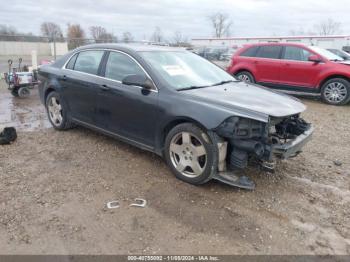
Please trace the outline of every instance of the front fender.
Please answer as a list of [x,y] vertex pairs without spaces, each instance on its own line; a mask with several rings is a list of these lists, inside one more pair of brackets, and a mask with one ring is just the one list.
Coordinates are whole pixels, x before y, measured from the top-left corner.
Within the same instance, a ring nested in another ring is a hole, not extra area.
[[265,114],[237,107],[236,108],[221,106],[219,107],[214,104],[208,103],[198,100],[190,100],[192,101],[186,105],[188,106],[179,107],[177,110],[177,115],[189,115],[196,121],[200,123],[208,130],[216,129],[219,125],[229,117],[236,116],[252,119],[263,122],[268,122],[269,116]]
[[328,80],[332,78],[343,78],[350,79],[350,74],[348,72],[340,71],[335,71],[337,72],[331,71],[327,71],[329,72],[323,72],[323,73],[319,75],[317,79],[321,79],[316,83],[316,87],[318,88],[322,88],[322,85]]

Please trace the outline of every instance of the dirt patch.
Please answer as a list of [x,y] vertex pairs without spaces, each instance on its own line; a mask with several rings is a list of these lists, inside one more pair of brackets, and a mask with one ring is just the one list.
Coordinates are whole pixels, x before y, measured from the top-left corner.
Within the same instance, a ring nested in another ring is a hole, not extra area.
[[[0,126],[12,124],[18,127],[19,133],[18,139],[14,144],[0,147],[0,253],[22,254],[167,254],[350,254],[350,159],[349,106],[341,107],[328,106],[316,100],[302,99],[309,107],[303,116],[316,127],[313,140],[298,157],[281,163],[276,173],[272,174],[250,170],[245,172],[258,184],[254,192],[241,190],[216,182],[197,187],[176,180],[160,157],[83,128],[78,128],[65,132],[59,132],[47,127],[46,116],[35,91],[28,100],[12,99],[5,88],[0,89],[0,99],[1,109]],[[148,204],[145,209],[129,207],[135,197],[147,198]],[[121,207],[113,210],[106,209],[106,202],[119,199]],[[26,118],[21,122],[20,114],[23,109],[31,110],[24,114]],[[25,125],[37,121],[34,129]],[[10,122],[3,122],[11,114]]]
[[37,88],[30,89],[31,95],[27,98],[14,98],[9,91],[5,82],[0,80],[0,129],[6,126],[13,126],[20,130],[27,131],[31,131],[38,130],[51,127],[50,126],[45,110],[40,101],[38,96],[38,92]]

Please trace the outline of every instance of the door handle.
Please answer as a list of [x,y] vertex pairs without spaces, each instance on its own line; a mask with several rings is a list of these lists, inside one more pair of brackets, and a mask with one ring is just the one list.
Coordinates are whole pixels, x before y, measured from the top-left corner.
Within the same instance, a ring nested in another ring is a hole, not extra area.
[[101,90],[106,91],[110,90],[110,86],[109,88],[106,84],[104,84],[100,86]]

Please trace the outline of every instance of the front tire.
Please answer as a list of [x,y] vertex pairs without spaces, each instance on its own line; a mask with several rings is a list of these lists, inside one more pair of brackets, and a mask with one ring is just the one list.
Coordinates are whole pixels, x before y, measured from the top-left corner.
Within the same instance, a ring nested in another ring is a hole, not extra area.
[[240,72],[235,75],[236,77],[237,78],[242,81],[249,83],[255,83],[255,81],[254,77],[250,72],[246,71],[242,71]]
[[177,178],[191,184],[198,185],[205,183],[211,179],[215,174],[217,170],[218,156],[218,151],[216,143],[211,142],[213,141],[209,134],[194,124],[188,123],[184,123],[173,128],[168,134],[165,141],[165,151],[164,153],[166,161],[168,165]]
[[52,91],[54,92],[49,93],[46,99],[46,109],[48,116],[50,122],[55,129],[60,130],[65,130],[69,129],[73,127],[73,124],[67,116],[67,110],[58,92]]
[[335,78],[329,80],[325,83],[324,84],[321,89],[321,97],[324,102],[328,104],[335,105],[344,105],[349,102],[350,98],[350,82],[342,78]]
[[11,94],[15,97],[19,97],[18,88],[14,87],[12,88],[11,89]]

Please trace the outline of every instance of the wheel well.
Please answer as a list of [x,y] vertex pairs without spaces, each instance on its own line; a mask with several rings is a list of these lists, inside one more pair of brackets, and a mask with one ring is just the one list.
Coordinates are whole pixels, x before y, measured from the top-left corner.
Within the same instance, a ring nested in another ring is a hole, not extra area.
[[191,123],[196,125],[204,130],[206,130],[206,128],[201,124],[195,120],[190,118],[181,118],[172,121],[165,126],[162,133],[160,139],[160,144],[162,149],[164,146],[165,140],[167,135],[170,131],[172,129],[176,126],[180,124],[187,123]]
[[46,105],[46,101],[47,97],[49,94],[50,93],[54,91],[55,91],[55,89],[51,87],[50,87],[46,89],[44,96],[44,101]]
[[345,75],[332,75],[330,76],[329,76],[323,80],[322,80],[318,86],[319,90],[321,91],[322,86],[328,81],[334,78],[340,78],[346,80],[350,82],[350,79],[349,78],[344,76]]
[[238,70],[234,73],[232,74],[235,75],[241,72],[245,72],[244,71],[249,73],[254,77],[253,73],[249,70],[245,69],[240,69]]

